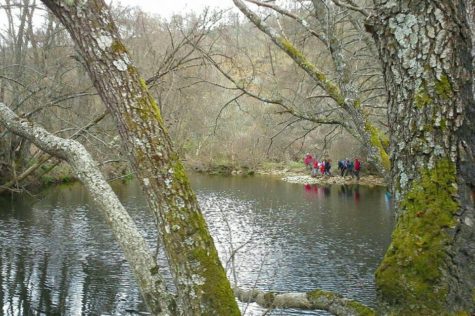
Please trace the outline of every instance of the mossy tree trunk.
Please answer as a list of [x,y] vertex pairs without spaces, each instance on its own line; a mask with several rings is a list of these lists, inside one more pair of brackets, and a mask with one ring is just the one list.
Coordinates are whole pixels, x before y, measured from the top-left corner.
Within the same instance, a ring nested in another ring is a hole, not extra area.
[[170,139],[166,131],[157,105],[131,61],[128,53],[121,40],[108,8],[102,0],[78,1],[43,0],[44,4],[54,13],[68,30],[77,47],[98,92],[114,118],[122,140],[124,152],[126,152],[155,217],[160,235],[171,269],[177,289],[177,304],[182,315],[238,315],[239,311],[232,291],[196,199],[180,161],[172,146]]
[[443,1],[404,1],[377,1],[376,12],[367,22],[377,44],[384,69],[389,101],[391,175],[397,210],[398,218],[390,247],[376,273],[376,280],[383,306],[393,313],[408,315],[436,315],[457,313],[469,315],[475,311],[475,214],[473,205],[475,132],[475,107],[472,90],[471,40],[465,18],[465,5],[463,0]]

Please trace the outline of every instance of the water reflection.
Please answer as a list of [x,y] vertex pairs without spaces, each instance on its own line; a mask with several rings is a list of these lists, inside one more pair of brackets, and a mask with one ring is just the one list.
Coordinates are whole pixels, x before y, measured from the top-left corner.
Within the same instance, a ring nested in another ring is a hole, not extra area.
[[[122,315],[130,314],[126,310],[145,310],[131,275],[119,249],[113,240],[107,226],[99,215],[88,207],[90,201],[81,186],[74,186],[51,191],[46,198],[34,204],[18,201],[2,204],[0,211],[0,302],[2,306],[0,315],[97,315],[107,313]],[[123,304],[123,297],[127,297],[127,304]]]
[[[222,260],[231,278],[246,288],[255,287],[280,291],[307,291],[317,287],[337,291],[372,305],[375,299],[373,273],[389,241],[393,217],[385,209],[384,190],[362,187],[304,186],[289,184],[267,177],[245,178],[196,176],[192,180]],[[3,306],[0,315],[133,315],[145,309],[128,266],[102,218],[94,209],[81,185],[52,190],[44,199],[32,205],[28,202],[12,201],[0,204],[0,302]],[[146,210],[145,201],[134,183],[127,185],[118,185],[114,188],[151,246],[155,246],[156,235],[151,217]],[[271,315],[307,314],[312,315],[326,315],[322,312],[277,311]],[[253,305],[242,305],[249,315],[260,315],[263,310]],[[159,259],[162,266],[166,264],[162,255]]]
[[394,205],[393,204],[392,194],[388,191],[386,191],[384,196],[385,198],[385,204],[387,209],[392,209]]
[[330,186],[326,185],[310,184],[304,184],[304,188],[306,193],[307,193],[306,198],[327,198],[331,195],[331,190]]
[[[305,194],[305,198],[310,200],[313,199],[329,199],[333,193],[337,192],[338,199],[342,200],[347,199],[352,200],[357,205],[360,201],[360,200],[365,198],[365,194],[371,194],[370,199],[375,199],[371,191],[366,189],[358,184],[346,185],[329,185],[309,184],[307,183],[303,185]],[[385,195],[385,201],[386,209],[389,210],[392,208],[390,195],[387,191]],[[379,188],[375,190],[380,191]]]

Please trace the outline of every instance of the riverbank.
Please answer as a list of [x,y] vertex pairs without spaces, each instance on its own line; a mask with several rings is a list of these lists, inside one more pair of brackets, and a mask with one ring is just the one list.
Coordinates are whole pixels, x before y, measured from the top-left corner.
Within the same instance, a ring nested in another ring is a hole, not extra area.
[[350,176],[342,177],[338,175],[330,176],[322,176],[312,177],[302,163],[298,162],[282,163],[265,162],[255,167],[241,166],[235,166],[224,164],[207,166],[206,168],[194,166],[188,166],[191,171],[213,175],[242,176],[258,174],[256,175],[270,175],[278,177],[283,181],[291,183],[332,185],[357,184],[369,186],[386,186],[384,178],[374,175],[366,174],[363,172],[359,180]]
[[[187,170],[200,173],[212,175],[236,176],[270,175],[278,177],[283,181],[291,183],[332,185],[355,184],[370,186],[387,186],[383,178],[373,175],[368,175],[363,172],[359,181],[349,176],[345,177],[337,176],[323,176],[311,177],[301,162],[268,162],[262,163],[256,166],[238,166],[234,164],[216,164],[202,165],[196,163],[190,164],[185,161],[184,163]],[[0,189],[0,194],[9,194],[12,192],[21,192],[25,190],[36,193],[49,186],[65,183],[75,182],[76,180],[69,166],[65,163],[56,164],[52,163],[46,163],[40,167],[36,174],[31,175],[20,188],[6,188]],[[114,180],[129,180],[133,178],[133,174],[128,171],[126,164],[117,164],[113,167],[108,167],[103,169],[103,173],[109,181]]]
[[282,181],[285,181],[290,183],[309,184],[334,185],[333,184],[339,185],[350,184],[357,184],[369,186],[385,186],[387,185],[384,180],[384,178],[372,175],[362,175],[358,181],[355,177],[348,176],[344,177],[338,175],[328,176],[320,176],[314,177],[310,176],[306,170],[294,171],[284,169],[282,170],[277,170],[271,171],[267,170],[263,171],[257,170],[256,173],[261,174],[273,175],[281,177]]
[[349,176],[344,177],[338,176],[331,176],[313,177],[306,175],[291,175],[285,176],[281,180],[292,183],[309,184],[325,184],[330,185],[335,184],[340,185],[353,184],[357,184],[369,186],[387,186],[383,178],[378,177],[371,175],[363,176],[358,180]]

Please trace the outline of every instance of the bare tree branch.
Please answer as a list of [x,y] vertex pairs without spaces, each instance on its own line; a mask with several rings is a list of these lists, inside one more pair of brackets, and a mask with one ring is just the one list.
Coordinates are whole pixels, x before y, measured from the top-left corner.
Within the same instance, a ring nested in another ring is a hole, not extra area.
[[372,309],[354,300],[348,299],[343,297],[339,294],[332,292],[319,289],[304,293],[300,292],[281,293],[275,292],[266,292],[256,289],[246,290],[235,288],[235,294],[240,301],[249,303],[254,302],[263,307],[268,308],[295,308],[307,310],[325,310],[335,315],[346,316],[350,315],[361,316],[372,316],[376,315]]
[[367,10],[358,6],[357,5],[357,4],[350,0],[346,0],[344,1],[348,3],[342,3],[341,1],[337,0],[332,0],[332,2],[341,7],[347,9],[361,13],[363,16],[368,17],[370,14]]

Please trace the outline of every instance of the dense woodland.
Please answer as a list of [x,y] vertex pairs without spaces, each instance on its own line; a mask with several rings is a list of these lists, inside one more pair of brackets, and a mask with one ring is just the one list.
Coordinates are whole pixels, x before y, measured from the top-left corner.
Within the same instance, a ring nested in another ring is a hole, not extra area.
[[[219,165],[254,169],[261,163],[301,161],[304,153],[309,151],[321,157],[327,156],[336,160],[348,156],[367,155],[361,144],[361,138],[348,123],[348,114],[334,105],[327,94],[297,65],[248,21],[234,12],[208,12],[194,16],[175,16],[168,20],[129,8],[114,8],[113,14],[130,55],[158,102],[167,128],[180,155],[191,166],[202,168]],[[42,125],[49,130],[65,137],[79,137],[93,155],[103,163],[103,170],[112,177],[128,174],[127,165],[120,157],[120,147],[114,127],[93,87],[72,42],[63,26],[41,6],[25,2],[23,6],[7,2],[4,11],[8,18],[7,31],[2,36],[2,74],[1,89],[4,102]],[[374,60],[374,47],[368,47],[369,35],[353,20],[336,21],[336,16],[343,14],[349,19],[352,12],[327,12],[315,18],[315,23],[333,23],[332,36],[341,37],[344,55],[339,57],[295,21],[284,20],[287,36],[309,54],[309,58],[320,60],[326,66],[323,70],[332,77],[341,76],[331,60],[345,58],[345,79],[356,93],[361,93],[363,107],[384,131],[387,125],[381,67]],[[18,176],[42,158],[19,138],[12,137],[2,147],[2,177],[7,181]],[[43,165],[38,177],[46,182],[69,175],[66,171],[44,174],[55,161]],[[278,16],[271,16],[272,24],[280,28]],[[90,132],[79,132],[86,126]],[[20,186],[30,182],[17,181]]]
[[[82,181],[106,217],[131,266],[146,303],[154,315],[239,315],[234,295],[243,301],[255,300],[267,307],[280,306],[326,310],[337,315],[439,315],[444,314],[471,315],[475,310],[474,160],[473,19],[474,3],[467,1],[321,1],[233,1],[240,12],[214,12],[164,19],[125,7],[108,8],[104,1],[0,1],[5,20],[0,42],[1,59],[0,76],[0,176],[3,192],[21,191],[32,181],[47,182],[53,168],[64,178],[72,175]],[[193,192],[190,188],[183,162],[190,166],[230,165],[234,168],[254,168],[265,163],[299,161],[307,151],[336,160],[345,156],[360,156],[385,178],[395,198],[397,222],[392,242],[375,275],[380,304],[376,310],[321,289],[306,293],[267,293],[239,288],[227,280]],[[104,179],[131,174],[138,179],[148,199],[178,292],[170,294],[150,250]]]

